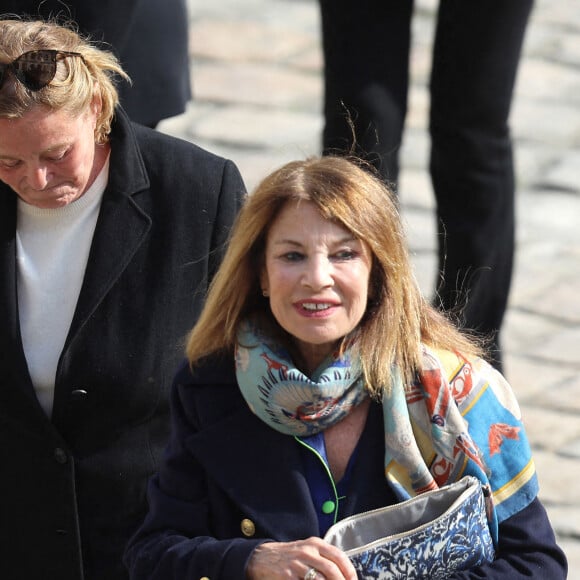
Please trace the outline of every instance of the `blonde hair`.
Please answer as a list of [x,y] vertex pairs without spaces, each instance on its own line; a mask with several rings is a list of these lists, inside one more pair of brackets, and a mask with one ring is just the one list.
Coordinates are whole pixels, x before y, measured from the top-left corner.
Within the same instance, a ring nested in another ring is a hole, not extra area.
[[45,107],[51,110],[63,110],[74,116],[79,115],[91,106],[95,98],[100,99],[101,109],[95,132],[95,141],[101,144],[107,142],[115,109],[119,102],[118,93],[114,83],[115,75],[127,80],[129,79],[116,58],[111,52],[98,48],[82,37],[74,30],[73,25],[63,25],[47,21],[28,21],[20,19],[0,20],[0,63],[10,63],[25,52],[46,49],[79,53],[82,57],[69,57],[58,61],[56,76],[47,86],[37,91],[31,91],[21,84],[13,75],[9,74],[0,90],[0,118],[19,118],[34,107]]
[[215,352],[233,348],[240,323],[247,318],[253,318],[272,328],[279,328],[261,291],[260,274],[263,264],[266,237],[270,226],[286,204],[302,200],[313,203],[324,218],[338,223],[369,246],[373,257],[367,310],[356,332],[356,345],[368,391],[377,395],[391,384],[391,364],[397,363],[406,385],[410,383],[421,366],[421,343],[448,350],[459,350],[465,354],[481,354],[476,342],[460,332],[451,322],[424,299],[414,276],[396,200],[384,183],[356,161],[338,157],[323,157],[288,163],[264,179],[247,199],[235,223],[223,262],[211,285],[204,309],[188,340],[187,355],[192,364]]

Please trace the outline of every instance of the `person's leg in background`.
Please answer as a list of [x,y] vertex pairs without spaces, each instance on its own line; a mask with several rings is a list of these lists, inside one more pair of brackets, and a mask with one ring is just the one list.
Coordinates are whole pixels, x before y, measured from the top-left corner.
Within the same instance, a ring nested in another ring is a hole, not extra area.
[[457,304],[464,305],[462,316],[465,327],[492,337],[490,359],[500,370],[502,365],[499,334],[507,306],[512,274],[515,228],[513,155],[508,121],[515,79],[532,0],[489,0],[482,2],[467,0],[440,0],[432,67],[430,128],[432,143],[430,168],[437,205],[440,280],[438,284],[438,300],[443,310],[454,310]]
[[[328,154],[351,152],[370,161],[379,171],[386,182],[395,185],[398,177],[398,158],[407,106],[407,92],[408,88],[410,31],[413,0],[397,0],[393,2],[386,0],[320,0],[325,74],[323,153]],[[353,136],[357,145],[353,149]]]

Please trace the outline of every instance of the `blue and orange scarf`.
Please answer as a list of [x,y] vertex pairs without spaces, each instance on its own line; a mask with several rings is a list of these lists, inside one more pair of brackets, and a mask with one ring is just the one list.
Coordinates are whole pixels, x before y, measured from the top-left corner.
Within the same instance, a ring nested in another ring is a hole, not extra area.
[[[497,540],[497,524],[526,507],[538,494],[538,482],[519,407],[511,388],[501,374],[480,358],[469,360],[453,353],[433,350],[423,345],[422,368],[413,384],[406,389],[395,367],[392,388],[382,398],[385,432],[385,475],[397,496],[402,500],[455,481],[466,475],[473,475],[492,490],[493,506],[489,514],[492,533]],[[239,333],[236,354],[236,370],[239,387],[252,412],[278,432],[295,436],[312,435],[339,421],[367,396],[356,361],[348,350],[341,356],[332,356],[325,360],[310,378],[294,367],[287,351],[246,324]]]

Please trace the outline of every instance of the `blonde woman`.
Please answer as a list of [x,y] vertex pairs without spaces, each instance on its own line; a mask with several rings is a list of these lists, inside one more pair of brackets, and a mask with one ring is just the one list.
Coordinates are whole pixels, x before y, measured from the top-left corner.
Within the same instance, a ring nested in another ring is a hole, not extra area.
[[2,553],[0,575],[5,578],[122,579],[128,576],[120,558],[124,545],[146,512],[145,487],[165,444],[169,425],[167,391],[183,348],[183,339],[199,314],[206,287],[215,269],[245,188],[234,164],[186,143],[132,123],[119,105],[114,81],[126,75],[113,54],[96,48],[70,28],[43,21],[0,20],[0,263],[1,375],[0,400],[0,460],[6,467],[0,480]]

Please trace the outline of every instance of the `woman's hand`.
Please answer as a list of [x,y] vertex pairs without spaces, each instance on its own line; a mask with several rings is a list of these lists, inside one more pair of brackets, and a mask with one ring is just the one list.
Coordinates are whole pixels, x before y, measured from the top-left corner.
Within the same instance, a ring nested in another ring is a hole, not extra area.
[[247,569],[247,579],[252,580],[275,580],[279,579],[290,580],[303,580],[311,569],[317,570],[317,576],[311,571],[306,580],[357,580],[357,575],[355,569],[347,556],[339,549],[316,537],[312,537],[305,540],[289,542],[270,542],[262,544],[255,549],[249,561]]

